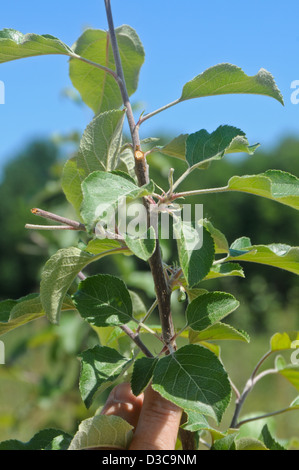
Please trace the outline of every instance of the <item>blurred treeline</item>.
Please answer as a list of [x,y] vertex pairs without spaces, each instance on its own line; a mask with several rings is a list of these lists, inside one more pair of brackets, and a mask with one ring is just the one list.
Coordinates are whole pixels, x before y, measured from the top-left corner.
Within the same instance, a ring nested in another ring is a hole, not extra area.
[[[0,440],[15,438],[28,440],[36,431],[45,427],[58,427],[70,432],[75,431],[78,421],[93,413],[94,409],[87,411],[81,402],[77,386],[78,382],[79,363],[75,357],[97,340],[95,333],[72,312],[63,316],[60,326],[49,325],[44,318],[8,333],[3,337],[6,348],[7,365],[0,367]],[[77,244],[81,237],[75,232],[32,231],[24,229],[25,223],[44,224],[49,222],[31,214],[30,208],[37,207],[69,217],[76,217],[61,190],[60,179],[65,158],[75,151],[79,138],[78,134],[51,140],[33,141],[4,167],[0,188],[0,300],[21,297],[29,293],[38,291],[41,269],[48,258],[59,248]],[[234,277],[207,281],[202,286],[209,290],[222,290],[234,294],[241,303],[240,308],[228,319],[235,327],[245,329],[255,340],[256,355],[243,351],[251,346],[242,345],[227,349],[227,357],[238,362],[230,367],[238,381],[248,377],[257,358],[267,351],[267,343],[270,336],[278,331],[298,329],[298,313],[299,297],[298,280],[295,275],[278,269],[243,262],[246,279]],[[298,246],[299,220],[296,211],[275,202],[249,195],[236,193],[226,193],[193,198],[193,202],[204,204],[204,216],[226,235],[229,243],[242,236],[249,236],[254,244],[281,243]],[[299,139],[290,137],[285,139],[270,151],[258,150],[253,156],[247,157],[235,155],[213,163],[208,170],[195,170],[181,186],[179,190],[224,186],[232,175],[257,174],[270,168],[283,170],[299,175]],[[139,294],[147,307],[151,305],[153,298],[153,287],[146,263],[133,257],[121,256],[107,257],[88,268],[90,273],[103,271],[120,275],[131,289]],[[175,169],[175,180],[185,169],[185,162],[156,153],[149,157],[152,178],[164,189],[168,189],[167,177],[171,166]],[[175,245],[170,242],[162,242],[164,258],[169,262],[176,258]],[[178,323],[183,322],[183,304],[173,309]],[[267,393],[257,404],[260,408],[269,404]],[[278,401],[288,392],[280,388],[275,396]],[[277,407],[287,406],[292,396],[292,392],[289,397]],[[241,358],[246,358],[248,368],[240,367]],[[275,398],[274,393],[272,397],[273,405],[267,411],[275,408]],[[171,139],[161,137],[160,145]]]

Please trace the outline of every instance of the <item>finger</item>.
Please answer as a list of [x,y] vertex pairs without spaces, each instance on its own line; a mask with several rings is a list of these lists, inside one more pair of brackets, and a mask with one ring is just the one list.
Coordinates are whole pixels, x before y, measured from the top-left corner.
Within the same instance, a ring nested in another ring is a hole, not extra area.
[[137,397],[132,393],[131,388],[129,383],[122,383],[113,388],[100,414],[111,415],[115,415],[120,417],[125,420],[135,428],[137,425],[143,401],[143,393]]
[[129,449],[132,450],[174,450],[181,418],[182,410],[174,404],[163,398],[160,394],[156,392],[150,387],[148,387],[144,394],[143,404],[138,423],[134,436]]

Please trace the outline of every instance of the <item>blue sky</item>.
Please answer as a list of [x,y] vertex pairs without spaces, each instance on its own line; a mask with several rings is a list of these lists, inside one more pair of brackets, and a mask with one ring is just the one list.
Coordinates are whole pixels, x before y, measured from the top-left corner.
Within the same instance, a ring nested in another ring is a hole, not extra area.
[[[248,75],[254,75],[262,67],[272,72],[285,100],[284,107],[273,99],[261,96],[229,95],[192,100],[182,103],[147,121],[141,129],[141,137],[154,136],[161,132],[176,135],[182,132],[194,132],[203,128],[211,132],[221,124],[233,125],[242,129],[252,144],[258,142],[265,148],[275,145],[280,138],[290,134],[299,136],[299,105],[291,104],[291,82],[299,79],[299,43],[298,0],[279,1],[275,0],[228,1],[172,0],[112,0],[115,25],[130,24],[138,32],[146,51],[146,61],[141,71],[139,88],[132,98],[132,102],[141,101],[147,113],[179,97],[184,84],[207,68],[218,63],[227,62],[240,66]],[[5,162],[33,138],[78,130],[82,132],[92,117],[92,112],[86,107],[81,108],[62,96],[62,89],[72,86],[68,74],[68,58],[61,56],[43,56],[0,64],[0,79],[5,85],[5,104],[0,105],[0,171]],[[106,29],[107,25],[103,0],[82,0],[42,2],[38,0],[11,0],[1,5],[0,28],[13,28],[25,33],[52,34],[71,46],[86,27]]]

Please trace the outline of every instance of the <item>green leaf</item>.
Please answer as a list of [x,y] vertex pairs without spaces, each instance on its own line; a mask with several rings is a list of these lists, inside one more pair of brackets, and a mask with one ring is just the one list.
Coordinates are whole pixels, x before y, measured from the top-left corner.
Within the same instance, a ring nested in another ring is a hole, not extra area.
[[153,389],[157,391],[165,398],[186,410],[194,411],[212,417],[219,423],[229,403],[231,395],[231,389],[227,375],[221,363],[215,355],[205,348],[197,345],[188,345],[182,347],[174,353],[159,360],[155,368],[152,384]]
[[242,69],[234,65],[227,63],[222,63],[209,68],[184,85],[182,93],[179,101],[202,97],[226,94],[257,94],[269,96],[274,98],[283,104],[283,99],[281,94],[275,83],[272,74],[262,68],[255,76],[247,76]]
[[[231,435],[233,435],[232,439],[234,440],[239,433],[234,429],[229,429],[225,432],[220,431],[219,429],[215,429],[211,426],[203,415],[199,413],[192,411],[188,410],[187,412],[188,420],[180,427],[191,432],[206,431],[210,433],[213,442],[221,440]],[[228,450],[224,440],[220,445],[222,446],[222,450]],[[211,450],[220,450],[213,447]]]
[[299,409],[299,396],[295,398],[290,405],[289,409],[290,408],[295,409]]
[[112,415],[108,416],[104,415],[97,415],[81,422],[78,430],[70,444],[68,450],[79,450],[106,447],[116,449],[127,449],[133,436],[132,431],[133,427],[123,419],[117,416]]
[[243,237],[234,242],[231,246],[230,256],[226,257],[226,261],[234,260],[251,262],[263,264],[275,267],[299,274],[299,247],[293,247],[283,244],[257,245],[252,245],[250,239]]
[[[96,113],[118,108],[122,105],[122,100],[118,84],[112,76],[104,71],[80,60],[71,59],[69,71],[71,80],[75,88],[79,91],[84,102]],[[125,80],[129,96],[133,94],[137,88],[140,69],[144,61],[144,52],[142,44],[134,29],[127,25],[123,25],[115,29],[119,49],[122,62],[124,66],[124,72]],[[100,30],[87,29],[80,37],[73,47],[75,53],[87,59],[102,65],[110,69],[115,70],[115,65],[110,41],[109,32]]]
[[226,263],[222,264],[214,264],[207,275],[204,279],[206,280],[211,279],[215,279],[215,278],[231,276],[245,277],[244,272],[242,268],[239,264],[235,263]]
[[235,440],[237,435],[238,435],[238,431],[227,435],[215,441],[211,448],[211,450],[236,450]]
[[80,209],[82,202],[83,197],[82,193],[81,184],[85,177],[85,173],[83,169],[78,167],[76,156],[67,160],[63,168],[62,175],[61,183],[63,191],[67,199],[73,206],[77,213],[80,214]]
[[56,37],[49,35],[43,35],[31,34],[31,33],[24,35],[20,32],[13,29],[3,29],[0,33],[0,63],[2,63],[17,59],[40,55],[57,54],[61,54],[71,56],[73,53],[72,49],[70,48]]
[[50,322],[56,324],[58,323],[62,302],[68,290],[78,273],[88,264],[93,261],[94,256],[79,249],[74,247],[60,249],[48,260],[43,269],[41,277],[40,292],[42,305]]
[[262,430],[260,438],[264,443],[269,450],[287,450],[273,438],[269,430],[267,425],[264,425],[263,429]]
[[278,351],[292,349],[294,346],[291,344],[299,340],[299,331],[288,331],[290,332],[279,333],[275,333],[271,338],[270,343],[270,347],[271,351]]
[[118,240],[105,238],[104,239],[96,238],[90,241],[89,241],[87,245],[83,250],[94,255],[101,255],[102,253],[109,254],[108,252],[112,250],[114,250],[111,252],[114,252],[121,249],[123,254],[132,254],[130,250],[125,248]]
[[88,176],[82,183],[83,199],[81,214],[85,223],[90,227],[93,227],[98,220],[102,217],[103,212],[110,211],[114,212],[119,201],[126,199],[130,200],[153,193],[154,187],[153,182],[138,188],[138,186],[127,179],[115,174],[99,171],[95,171]]
[[33,436],[31,440],[25,443],[17,440],[10,440],[4,441],[0,443],[0,450],[66,450],[68,447],[73,437],[63,431],[54,429],[44,429]]
[[191,302],[188,306],[186,312],[187,323],[189,327],[196,331],[201,331],[218,322],[239,307],[239,302],[230,294],[222,292],[209,292],[198,297]]
[[93,325],[98,326],[120,325],[129,322],[132,318],[132,301],[128,289],[122,280],[111,275],[99,274],[100,275],[91,276],[80,282],[77,292],[73,296],[73,301],[81,316],[87,321]]
[[139,238],[128,235],[125,236],[125,242],[129,249],[139,258],[146,261],[151,257],[155,250],[156,246],[156,237],[154,228],[151,226],[146,233]]
[[214,255],[215,251],[213,238],[207,230],[202,226],[202,246],[198,249],[192,249],[195,240],[199,239],[199,233],[187,224],[186,224],[185,224],[180,221],[174,223],[174,229],[176,236],[180,264],[188,286],[192,287],[199,283],[209,272],[214,260]]
[[211,134],[204,129],[189,135],[186,141],[186,160],[190,167],[197,167],[204,163],[223,158],[224,155],[230,153],[244,152],[252,155],[258,146],[258,144],[250,146],[244,132],[237,128],[226,125],[224,126],[220,126],[213,132]]
[[257,439],[249,437],[250,438],[242,438],[236,441],[236,450],[243,450],[247,451],[251,450],[269,450],[262,442]]
[[228,253],[229,251],[229,245],[227,240],[225,236],[219,229],[215,228],[211,222],[207,219],[203,219],[199,221],[209,232],[211,235],[214,241],[215,245],[215,253],[217,254]]
[[186,141],[188,137],[188,134],[181,134],[173,139],[167,144],[163,146],[159,147],[161,146],[154,148],[156,149],[161,153],[170,156],[178,158],[184,160],[186,159]]
[[68,290],[79,272],[90,263],[99,259],[107,255],[119,253],[119,249],[113,250],[102,251],[98,254],[94,255],[75,247],[59,249],[47,262],[44,267],[41,275],[40,294],[43,308],[48,318],[51,323],[58,324],[62,304]]
[[191,289],[187,287],[185,289],[187,293],[189,302],[190,302],[199,296],[203,294],[209,292],[205,289],[195,288]]
[[94,171],[100,170],[105,171],[110,171],[115,170],[118,164],[118,157],[122,139],[122,131],[125,114],[124,110],[112,110],[97,115],[87,126],[80,142],[79,151],[76,158],[78,167],[83,169],[86,176]]
[[295,364],[287,365],[283,368],[279,369],[277,372],[282,376],[290,383],[295,387],[298,392],[299,390],[299,362],[298,360],[298,365]]
[[131,388],[134,395],[137,396],[141,394],[148,385],[151,380],[156,365],[158,360],[157,358],[141,357],[143,358],[138,359],[134,362],[134,366],[133,371],[131,378]]
[[189,410],[187,412],[187,417],[188,417],[187,421],[183,424],[181,426],[182,428],[191,432],[201,431],[202,430],[206,430],[210,428],[209,424],[205,417],[200,413]]
[[80,354],[82,360],[79,387],[82,399],[84,402],[87,408],[89,408],[96,394],[100,394],[117,380],[126,370],[131,364],[132,360],[121,355],[114,349],[104,346],[97,345],[93,348],[87,350]]
[[275,358],[275,369],[278,370],[279,370],[285,367],[287,363],[286,362],[285,358],[281,355],[277,355]]
[[231,340],[236,340],[245,342],[249,343],[250,341],[249,335],[244,331],[238,330],[230,325],[220,322],[216,323],[202,331],[198,332],[191,330],[189,332],[189,342],[192,344],[197,343],[203,341],[208,341]]
[[[7,300],[7,301],[0,302],[0,312],[6,311],[6,319],[1,314],[0,327],[0,335],[41,317],[45,315],[45,312],[42,306],[39,294],[31,294],[14,301]],[[62,311],[75,310],[75,307],[70,298],[66,296],[62,304],[61,309]]]
[[136,181],[135,166],[135,160],[133,150],[132,148],[125,148],[125,149],[121,151],[119,155],[118,168],[126,172]]
[[291,207],[298,210],[299,208],[299,179],[295,176],[289,173],[278,170],[269,170],[263,173],[255,175],[233,176],[229,181],[227,187],[227,191],[233,191],[244,192],[264,197]]
[[[225,438],[225,437],[233,434],[235,438],[238,433],[235,429],[229,429],[225,432],[221,432],[219,429],[215,429],[211,426],[203,415],[199,413],[193,411],[187,410],[187,414],[188,418],[187,422],[181,425],[182,428],[191,432],[205,431],[209,432],[211,436],[213,441],[219,440]],[[215,450],[217,449],[212,449]]]

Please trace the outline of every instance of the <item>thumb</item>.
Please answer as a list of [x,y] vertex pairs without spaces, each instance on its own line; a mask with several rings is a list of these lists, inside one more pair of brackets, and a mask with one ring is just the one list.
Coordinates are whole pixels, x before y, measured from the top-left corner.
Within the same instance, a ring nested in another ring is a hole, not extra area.
[[134,436],[129,449],[132,450],[174,450],[181,418],[182,410],[174,404],[163,398],[159,393],[154,391],[150,385],[145,392],[143,404]]

